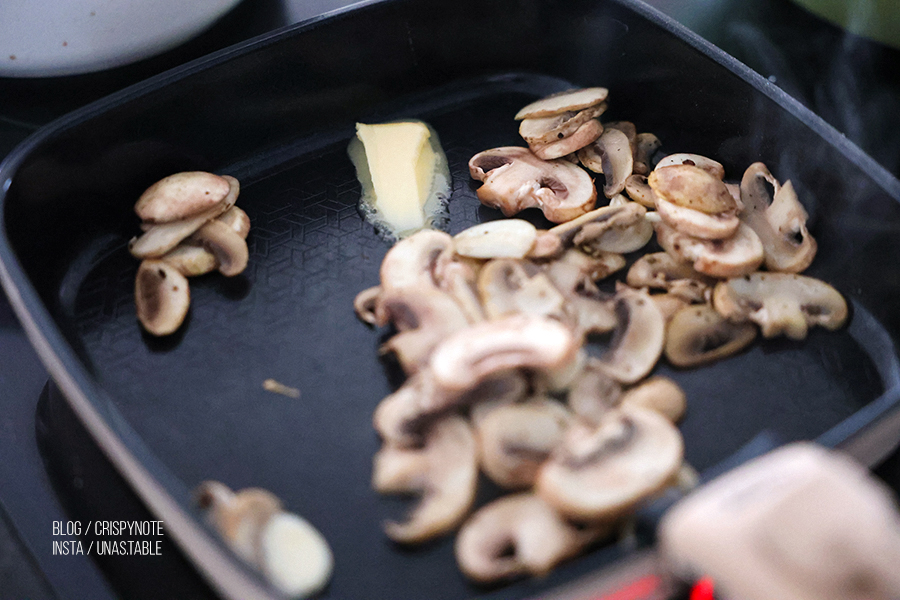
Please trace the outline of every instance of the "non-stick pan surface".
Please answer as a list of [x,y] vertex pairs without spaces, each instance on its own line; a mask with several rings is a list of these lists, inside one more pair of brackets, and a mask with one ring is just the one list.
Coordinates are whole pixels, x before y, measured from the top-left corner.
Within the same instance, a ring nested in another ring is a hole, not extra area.
[[[738,356],[698,370],[656,369],[682,383],[690,401],[682,428],[688,462],[700,470],[713,466],[765,429],[786,440],[821,438],[837,444],[897,408],[900,271],[900,184],[870,159],[767,82],[647,8],[633,2],[417,2],[376,2],[236,48],[136,86],[49,126],[16,151],[3,166],[3,281],[44,360],[93,435],[203,571],[229,596],[257,593],[200,522],[189,493],[201,480],[217,479],[234,488],[261,485],[324,532],[337,558],[328,598],[520,598],[541,594],[628,551],[624,546],[601,547],[546,577],[494,589],[473,588],[456,570],[451,537],[411,551],[391,545],[380,529],[382,520],[400,515],[409,502],[378,497],[370,488],[371,459],[380,444],[370,422],[374,406],[398,384],[395,368],[377,357],[384,333],[361,325],[351,310],[355,293],[378,282],[377,270],[389,245],[358,213],[359,185],[345,149],[356,123],[419,117],[434,126],[446,152],[454,181],[447,229],[452,233],[500,214],[480,206],[465,164],[474,153],[491,147],[522,144],[512,117],[525,102],[573,86],[604,85],[610,89],[609,119],[628,119],[661,138],[665,152],[688,151],[714,156],[734,179],[753,161],[763,160],[780,180],[792,179],[808,211],[820,251],[809,273],[832,283],[851,301],[851,324],[836,332],[813,330],[806,341],[762,340]],[[143,334],[134,316],[133,283],[137,265],[125,247],[139,227],[131,207],[142,189],[165,174],[194,168],[235,175],[243,184],[238,204],[251,216],[250,265],[244,274],[230,280],[214,273],[191,281],[192,306],[187,322],[174,336],[159,340]],[[301,390],[299,400],[266,392],[261,383],[269,377]],[[484,484],[482,501],[497,493]]]

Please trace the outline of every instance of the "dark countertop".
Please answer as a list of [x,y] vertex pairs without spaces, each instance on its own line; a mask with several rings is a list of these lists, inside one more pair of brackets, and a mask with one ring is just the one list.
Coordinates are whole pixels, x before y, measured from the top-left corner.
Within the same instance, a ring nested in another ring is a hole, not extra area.
[[[38,443],[45,419],[75,419],[45,388],[48,377],[4,297],[0,296],[0,598],[90,598],[100,600],[147,595],[122,563],[99,564],[83,556],[54,556],[51,551],[52,521],[66,521],[79,511],[91,509],[66,499],[68,492],[85,487],[82,472],[85,464],[99,464],[98,470],[114,480],[116,475],[79,427],[73,427],[71,446],[80,450],[60,457]],[[900,176],[900,51],[847,34],[785,0],[724,0],[702,3],[691,0],[650,0],[652,4],[772,80],[861,147],[896,176]],[[218,49],[342,5],[345,1],[247,0],[202,35],[176,49],[132,65],[93,74],[47,79],[0,79],[0,156],[5,156],[13,147],[39,128],[67,112],[148,77]],[[155,590],[149,597],[213,597],[176,553],[170,551],[171,561],[145,569],[150,573],[173,573],[174,584]],[[142,507],[126,487],[111,498],[88,499],[81,502],[115,502],[126,514],[141,515]],[[896,490],[900,490],[900,456],[897,452],[875,471]],[[100,518],[117,518],[102,512]]]

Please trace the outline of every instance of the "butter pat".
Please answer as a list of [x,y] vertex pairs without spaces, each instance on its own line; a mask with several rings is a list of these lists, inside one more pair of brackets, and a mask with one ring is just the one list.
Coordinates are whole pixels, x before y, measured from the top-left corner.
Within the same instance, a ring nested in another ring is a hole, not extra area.
[[421,121],[406,121],[370,125],[357,123],[357,136],[348,149],[362,187],[361,207],[363,214],[379,227],[395,237],[402,237],[432,224],[434,215],[441,209],[449,190],[449,173],[445,158],[433,130]]

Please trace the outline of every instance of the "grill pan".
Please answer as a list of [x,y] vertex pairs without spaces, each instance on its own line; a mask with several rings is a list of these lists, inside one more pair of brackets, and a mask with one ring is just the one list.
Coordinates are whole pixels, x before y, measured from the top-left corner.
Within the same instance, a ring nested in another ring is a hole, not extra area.
[[[656,372],[675,378],[687,392],[690,410],[682,424],[688,462],[701,471],[712,469],[762,431],[784,440],[815,439],[829,446],[845,446],[871,464],[896,445],[900,378],[896,349],[900,328],[900,182],[825,123],[757,74],[647,6],[634,0],[372,1],[265,36],[143,82],[56,121],[27,140],[0,165],[2,213],[0,272],[5,288],[37,351],[79,418],[179,546],[225,598],[278,597],[221,545],[191,502],[191,490],[204,479],[218,479],[233,488],[261,485],[324,532],[336,555],[335,574],[324,598],[522,598],[553,595],[556,588],[631,552],[624,544],[601,547],[546,576],[492,589],[472,586],[457,572],[450,537],[411,551],[392,545],[379,529],[383,520],[400,514],[408,504],[370,491],[371,459],[380,444],[371,426],[372,409],[398,382],[393,369],[376,357],[383,334],[358,323],[351,308],[354,294],[377,283],[378,266],[389,246],[355,209],[360,190],[345,150],[356,123],[418,117],[434,126],[448,157],[453,181],[448,230],[453,233],[500,214],[479,205],[465,163],[478,150],[521,143],[512,114],[540,96],[572,87],[602,85],[611,89],[607,120],[626,119],[661,138],[664,152],[693,152],[715,157],[733,180],[752,162],[762,160],[781,181],[791,179],[805,205],[820,250],[808,273],[835,285],[851,303],[850,325],[836,332],[813,330],[806,341],[764,340],[734,358],[687,372],[661,363]],[[238,204],[251,216],[250,266],[233,280],[213,274],[191,280],[192,305],[186,325],[172,337],[157,340],[142,333],[133,311],[133,283],[137,265],[125,246],[139,228],[131,207],[143,188],[166,175],[184,169],[232,174],[243,183]],[[269,377],[302,390],[300,400],[270,394],[261,387]],[[480,502],[498,494],[485,484]]]

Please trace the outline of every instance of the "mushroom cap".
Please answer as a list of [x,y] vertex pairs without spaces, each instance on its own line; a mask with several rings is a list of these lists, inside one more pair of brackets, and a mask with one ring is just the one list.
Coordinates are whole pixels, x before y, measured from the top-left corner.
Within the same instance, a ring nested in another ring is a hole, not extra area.
[[246,212],[236,205],[232,207],[216,218],[224,222],[237,232],[244,240],[248,237],[251,225],[250,219]]
[[455,552],[459,567],[468,578],[479,583],[490,583],[503,581],[526,575],[541,576],[548,574],[557,564],[580,553],[591,542],[609,533],[611,528],[599,526],[580,529],[568,523],[551,507],[539,497],[531,493],[519,493],[500,498],[480,508],[464,523],[456,539]]
[[624,190],[630,199],[639,203],[647,208],[656,209],[656,196],[652,189],[649,185],[647,176],[639,173],[634,173],[625,179]]
[[354,299],[354,310],[358,318],[365,323],[373,326],[377,324],[378,319],[376,312],[380,295],[382,291],[381,286],[374,286],[361,291]]
[[598,139],[604,131],[603,125],[596,119],[590,119],[569,135],[557,140],[541,144],[529,144],[530,149],[537,157],[544,160],[551,160],[565,157],[577,151]]
[[162,256],[160,259],[175,267],[178,271],[186,277],[198,276],[209,273],[217,269],[218,264],[215,255],[201,246],[189,244],[183,242]]
[[[611,198],[624,190],[626,180],[633,174],[633,147],[628,135],[620,129],[608,125],[594,143],[579,152],[579,158],[586,167],[596,172],[604,173],[605,178],[604,193],[607,198]],[[599,160],[599,171],[597,164]]]
[[679,232],[663,222],[655,223],[658,243],[678,260],[692,263],[694,270],[710,276],[722,278],[737,277],[754,272],[764,261],[764,251],[761,241],[752,229],[742,222],[733,237],[723,240],[704,240]]
[[737,353],[755,340],[757,335],[757,329],[753,324],[745,322],[734,322],[724,317],[709,305],[695,305],[683,308],[673,316],[668,325],[664,353],[671,364],[681,367],[693,367],[713,362]]
[[601,103],[608,97],[608,89],[601,87],[592,87],[569,90],[553,94],[531,103],[520,109],[515,116],[515,120],[521,120],[527,118],[545,117],[571,111],[579,111]]
[[200,245],[215,256],[219,271],[223,276],[231,277],[242,273],[247,266],[249,258],[249,251],[245,239],[232,227],[223,221],[216,219],[209,221],[196,231],[191,237],[192,242]]
[[646,292],[623,287],[616,294],[615,306],[618,323],[609,347],[599,359],[598,367],[611,377],[622,383],[633,383],[643,378],[653,369],[662,353],[665,333],[665,320],[658,307]]
[[481,269],[477,283],[478,293],[485,313],[488,319],[495,319],[516,314],[524,314],[560,318],[564,317],[565,297],[554,285],[546,273],[538,267],[527,262],[508,259],[497,259],[489,262]]
[[140,197],[134,207],[135,213],[144,221],[150,223],[165,223],[181,220],[207,211],[220,203],[228,194],[231,188],[229,180],[221,176],[201,171],[180,172],[166,177],[151,185]]
[[711,214],[677,205],[658,195],[655,196],[656,208],[661,219],[670,226],[682,233],[703,239],[726,239],[734,235],[741,222],[736,210],[727,211]]
[[701,155],[688,153],[675,153],[662,158],[656,166],[656,169],[679,165],[688,165],[697,167],[705,171],[717,179],[723,180],[725,175],[725,171],[722,164],[710,158]]
[[602,103],[577,111],[568,111],[546,117],[527,118],[521,121],[519,129],[520,135],[530,144],[545,144],[562,139],[572,134],[589,120],[599,117],[607,108],[606,103]]
[[806,337],[808,327],[818,325],[833,330],[843,326],[848,316],[847,302],[837,290],[821,280],[797,274],[759,272],[718,283],[714,290],[713,304],[719,313],[733,321],[749,320],[758,324],[764,337],[768,338],[783,334],[792,339],[802,339]]
[[634,147],[634,173],[638,175],[648,175],[652,169],[651,162],[654,154],[658,151],[662,144],[656,135],[649,133],[638,133],[635,138]]
[[164,255],[190,236],[208,222],[214,219],[232,206],[227,200],[202,213],[177,221],[152,225],[147,228],[141,236],[131,239],[128,245],[129,251],[136,259],[158,258]]
[[685,392],[674,380],[663,376],[654,376],[627,390],[620,398],[620,405],[624,407],[632,406],[645,409],[654,410],[673,423],[680,421],[687,409],[687,401]]
[[429,363],[436,385],[445,393],[458,393],[475,388],[480,382],[491,376],[518,369],[543,372],[564,370],[576,357],[579,349],[579,342],[572,330],[559,322],[548,318],[525,315],[515,315],[496,320],[480,323],[451,335],[434,350]]
[[559,402],[546,398],[534,398],[525,402],[499,406],[481,418],[476,427],[481,467],[489,478],[503,488],[514,489],[530,487],[542,462],[547,459],[560,440],[572,417],[571,413]]
[[537,494],[566,517],[580,521],[594,522],[610,520],[632,511],[639,502],[653,495],[668,485],[681,466],[683,457],[683,443],[681,435],[669,420],[654,411],[628,406],[609,411],[595,428],[581,423],[570,427],[562,443],[540,470],[535,487]]
[[169,335],[177,330],[183,322],[189,309],[190,297],[188,281],[176,268],[164,261],[149,259],[142,261],[138,269],[135,284],[135,301],[138,319],[146,331],[157,336]]
[[418,286],[435,287],[434,272],[438,259],[444,250],[452,247],[453,240],[449,234],[441,231],[425,229],[395,243],[384,257],[380,269],[381,286],[385,289]]
[[568,221],[592,209],[596,200],[596,189],[591,178],[585,170],[566,160],[543,161],[526,148],[516,147],[501,147],[478,153],[469,160],[469,167],[472,177],[485,183],[477,191],[478,199],[487,206],[501,210],[506,217],[511,216],[527,208],[534,207],[540,208],[548,220],[557,223]]
[[391,494],[421,493],[421,498],[404,522],[388,521],[384,526],[386,534],[394,541],[408,544],[419,543],[451,531],[463,520],[474,502],[478,473],[477,445],[470,427],[462,417],[450,416],[435,423],[426,434],[423,448],[402,448],[387,444],[374,457],[373,486],[377,492]]
[[685,164],[660,168],[659,164],[648,177],[648,183],[658,197],[662,197],[670,202],[679,206],[693,209],[710,214],[736,210],[737,203],[722,180],[699,167]]
[[470,227],[454,236],[453,241],[453,247],[457,255],[472,258],[481,259],[504,258],[524,258],[530,251],[534,245],[537,237],[537,230],[530,222],[520,219],[503,219],[483,223]]

